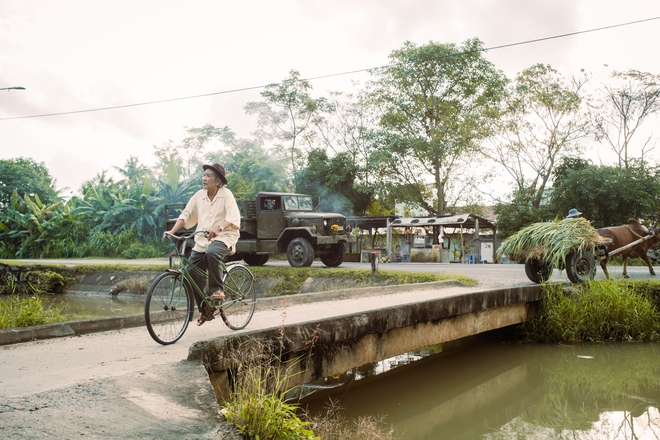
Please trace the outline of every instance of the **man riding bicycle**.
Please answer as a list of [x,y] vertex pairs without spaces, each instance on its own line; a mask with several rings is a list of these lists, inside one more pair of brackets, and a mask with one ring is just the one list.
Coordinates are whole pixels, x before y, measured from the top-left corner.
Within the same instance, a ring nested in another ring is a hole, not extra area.
[[[209,270],[209,290],[212,298],[220,301],[224,300],[223,283],[221,277],[221,268],[220,264],[231,252],[240,236],[240,212],[233,194],[226,186],[227,182],[225,168],[221,165],[216,163],[212,165],[203,165],[204,173],[202,179],[203,188],[194,194],[172,228],[168,233],[173,234],[183,227],[190,228],[197,224],[196,231],[209,231],[208,238],[203,234],[195,234],[195,243],[190,258],[191,263],[203,271]],[[207,308],[197,291],[193,288],[200,315],[196,325],[201,325],[213,317],[213,310]],[[200,291],[204,291],[205,276],[191,269],[191,274]]]

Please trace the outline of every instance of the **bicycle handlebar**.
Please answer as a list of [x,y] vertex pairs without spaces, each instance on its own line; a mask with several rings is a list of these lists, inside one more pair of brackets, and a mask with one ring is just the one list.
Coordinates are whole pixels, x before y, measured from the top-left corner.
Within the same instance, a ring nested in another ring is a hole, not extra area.
[[173,239],[178,241],[185,240],[193,236],[199,234],[203,234],[206,238],[209,234],[209,231],[198,231],[191,233],[187,234],[177,235],[170,233],[166,231],[166,232],[163,233],[163,237],[166,238]]

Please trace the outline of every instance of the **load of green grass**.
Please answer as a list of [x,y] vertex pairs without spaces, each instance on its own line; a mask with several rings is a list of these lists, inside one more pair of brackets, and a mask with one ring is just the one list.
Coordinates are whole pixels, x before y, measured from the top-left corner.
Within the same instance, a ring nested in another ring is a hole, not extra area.
[[553,267],[560,268],[565,267],[565,258],[571,251],[586,250],[593,252],[596,245],[606,243],[608,239],[601,237],[588,220],[581,218],[570,218],[546,222],[535,223],[520,230],[504,241],[498,250],[498,257],[506,256],[515,261],[525,261],[531,259],[538,259]]

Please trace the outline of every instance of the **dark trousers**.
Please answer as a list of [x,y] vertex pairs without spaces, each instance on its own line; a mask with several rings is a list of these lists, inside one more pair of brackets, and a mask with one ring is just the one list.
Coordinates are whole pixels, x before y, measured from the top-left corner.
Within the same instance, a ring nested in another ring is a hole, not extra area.
[[[211,294],[218,291],[223,291],[223,286],[221,268],[221,264],[231,251],[224,242],[217,240],[209,244],[206,252],[202,252],[192,251],[189,259],[191,264],[203,271],[208,271],[209,291]],[[205,276],[190,267],[189,272],[200,291],[205,292]],[[196,289],[193,289],[197,305],[200,312],[203,310],[204,304],[202,299]]]

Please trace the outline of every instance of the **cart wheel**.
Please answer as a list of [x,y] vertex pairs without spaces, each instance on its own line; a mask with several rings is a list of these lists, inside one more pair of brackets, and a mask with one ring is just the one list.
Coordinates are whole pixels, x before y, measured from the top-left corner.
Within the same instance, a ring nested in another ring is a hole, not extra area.
[[531,281],[538,284],[545,282],[549,279],[553,271],[553,267],[538,261],[540,260],[533,258],[535,259],[530,259],[525,262],[525,270],[526,274]]
[[583,250],[581,251],[571,252],[566,258],[566,273],[569,280],[574,283],[582,283],[594,278],[596,271],[596,264],[594,256],[591,252]]

